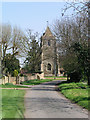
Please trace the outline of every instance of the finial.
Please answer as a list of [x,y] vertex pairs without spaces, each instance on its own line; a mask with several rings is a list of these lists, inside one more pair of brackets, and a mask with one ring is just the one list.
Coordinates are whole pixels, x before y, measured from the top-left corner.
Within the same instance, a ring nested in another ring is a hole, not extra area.
[[47,20],[47,25],[48,27],[49,23]]

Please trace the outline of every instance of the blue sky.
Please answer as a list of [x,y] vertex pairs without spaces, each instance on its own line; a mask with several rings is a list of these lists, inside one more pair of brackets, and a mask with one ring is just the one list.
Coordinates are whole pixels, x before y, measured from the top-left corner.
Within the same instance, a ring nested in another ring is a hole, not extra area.
[[[9,23],[13,26],[15,26],[15,25],[19,27],[24,31],[29,28],[33,30],[33,32],[37,32],[42,33],[45,31],[47,24],[46,20],[47,21],[49,21],[49,23],[51,26],[56,19],[60,19],[61,18],[62,8],[64,8],[65,2],[3,2],[2,5],[2,22],[5,23]],[[68,14],[68,16],[71,11],[69,9]]]
[[[3,2],[2,5],[2,22],[5,23],[9,23],[13,26],[16,26],[20,28],[24,31],[26,31],[29,27],[29,29],[33,30],[34,34],[35,32],[39,32],[41,36],[45,30],[47,26],[47,22],[45,21],[49,21],[49,26],[51,26],[54,22],[57,19],[61,19],[62,15],[61,17],[62,9],[64,8],[65,2]],[[68,10],[67,15],[71,14],[71,10]],[[23,63],[23,59],[20,59],[20,63]]]

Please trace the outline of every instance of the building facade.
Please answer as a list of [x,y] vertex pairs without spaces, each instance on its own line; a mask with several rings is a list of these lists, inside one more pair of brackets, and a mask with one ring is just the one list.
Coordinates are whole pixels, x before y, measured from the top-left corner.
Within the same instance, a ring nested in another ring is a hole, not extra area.
[[44,74],[44,76],[54,76],[56,71],[57,71],[58,76],[60,76],[64,74],[62,73],[61,75],[60,70],[60,66],[57,64],[55,63],[59,63],[57,61],[57,54],[56,45],[56,41],[55,37],[52,33],[49,27],[47,26],[45,33],[43,33],[43,36],[41,38],[42,53],[41,58],[42,59],[41,66],[41,70]]

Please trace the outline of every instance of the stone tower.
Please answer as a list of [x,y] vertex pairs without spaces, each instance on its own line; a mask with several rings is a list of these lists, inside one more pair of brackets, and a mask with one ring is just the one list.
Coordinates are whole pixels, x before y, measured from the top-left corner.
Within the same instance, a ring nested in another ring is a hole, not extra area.
[[55,50],[56,42],[55,37],[52,33],[49,27],[47,26],[46,30],[42,37],[41,37],[42,51],[42,57],[41,70],[44,74],[44,76],[53,76],[54,74],[54,70],[55,66],[54,62],[55,64]]

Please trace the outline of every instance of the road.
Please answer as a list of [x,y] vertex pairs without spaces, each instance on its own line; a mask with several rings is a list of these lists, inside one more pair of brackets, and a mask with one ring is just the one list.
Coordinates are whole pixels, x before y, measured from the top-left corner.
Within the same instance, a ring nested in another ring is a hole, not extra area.
[[57,92],[55,88],[56,88],[55,85],[60,82],[58,79],[57,81],[47,82],[49,83],[44,83],[40,85],[36,85],[30,89],[26,90],[25,101],[25,108],[26,108],[24,116],[26,117],[24,118],[88,118],[88,114],[87,110],[83,109],[79,106],[73,103],[72,103],[67,99],[59,92]]

